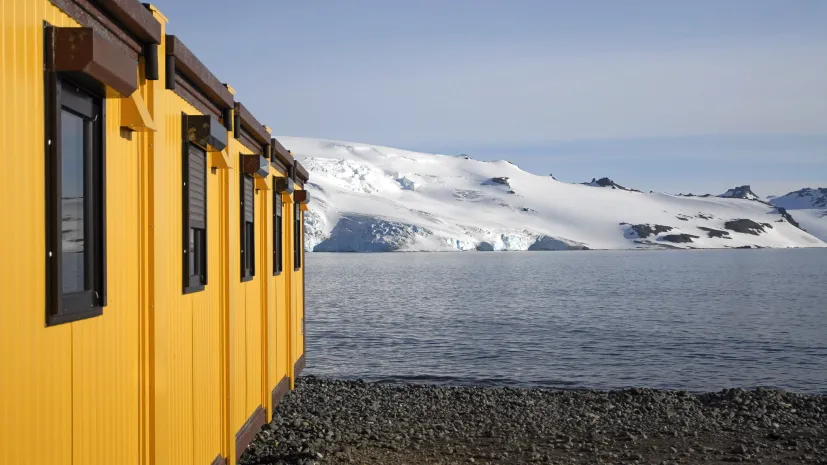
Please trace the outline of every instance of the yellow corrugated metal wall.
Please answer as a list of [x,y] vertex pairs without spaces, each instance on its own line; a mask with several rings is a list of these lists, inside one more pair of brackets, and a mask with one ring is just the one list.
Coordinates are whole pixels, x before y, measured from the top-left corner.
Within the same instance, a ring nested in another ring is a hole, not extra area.
[[[158,128],[156,133],[120,133],[120,99],[106,100],[108,304],[102,316],[50,327],[45,327],[45,273],[43,23],[66,27],[79,25],[47,0],[3,0],[0,6],[0,107],[8,110],[0,113],[0,210],[14,227],[0,228],[0,294],[4,308],[0,313],[0,445],[5,463],[63,465],[168,465],[211,464],[218,454],[235,464],[235,435],[258,406],[266,406],[271,415],[270,392],[291,370],[300,352],[300,276],[293,271],[292,203],[284,204],[284,272],[278,277],[272,275],[272,204],[269,190],[256,192],[256,218],[260,225],[256,239],[257,268],[255,280],[240,283],[238,154],[251,152],[230,135],[226,151],[232,167],[208,172],[208,284],[203,292],[182,295],[181,113],[198,114],[198,110],[164,86],[164,61],[160,62],[161,80],[139,82],[139,89]],[[164,27],[166,20],[156,11],[155,15]]]
[[[108,247],[108,305],[101,317],[45,328],[45,272],[43,27],[44,21],[56,26],[78,26],[75,22],[46,0],[3,0],[0,14],[2,27],[0,102],[7,110],[0,117],[3,144],[0,177],[0,207],[7,218],[14,218],[15,227],[3,227],[0,250],[4,263],[0,278],[0,291],[4,309],[0,312],[2,376],[0,448],[7,463],[36,464],[137,464],[139,460],[139,297],[137,260],[140,225],[138,216],[122,215],[124,211],[137,211],[139,200],[137,171],[139,141],[121,138],[116,116],[107,120],[107,152],[119,154],[107,158],[107,179],[111,180],[107,187],[107,235],[118,240]],[[106,109],[108,115],[120,115],[120,100],[107,100]]]
[[220,289],[221,281],[220,214],[222,191],[218,170],[207,174],[208,211],[208,283],[203,291],[190,294],[182,294],[182,163],[182,113],[194,115],[201,113],[175,94],[167,91],[154,115],[163,130],[159,130],[154,149],[155,169],[154,193],[155,197],[155,313],[154,317],[156,440],[156,459],[161,463],[177,464],[210,463],[221,451],[221,386],[220,373],[222,352],[220,344],[223,306]]
[[[232,167],[229,172],[229,239],[231,261],[230,262],[229,285],[231,292],[231,311],[229,315],[229,324],[230,382],[231,386],[229,415],[230,421],[230,430],[234,433],[242,427],[252,411],[247,412],[247,375],[248,365],[246,361],[246,336],[247,286],[255,281],[241,282],[240,261],[240,232],[239,228],[240,200],[239,154],[246,150],[236,139],[230,138],[228,145],[229,159]],[[234,452],[228,455],[234,456]]]
[[73,329],[70,324],[44,328],[45,295],[36,284],[45,282],[44,162],[43,87],[42,71],[43,20],[62,26],[71,26],[75,23],[45,1],[5,0],[0,5],[0,97],[0,138],[0,207],[5,219],[0,234],[0,255],[4,263],[0,270],[0,293],[3,303],[0,319],[2,334],[0,338],[0,391],[0,447],[7,462],[66,465],[72,463],[72,351]]
[[[268,407],[267,413],[268,417],[272,416],[271,394],[281,380],[289,375],[287,367],[288,363],[287,331],[288,323],[286,295],[288,295],[287,283],[288,265],[283,265],[283,270],[278,276],[273,276],[273,263],[270,261],[268,271],[267,319],[268,334],[267,339],[268,354],[267,358],[268,368],[268,379],[267,388],[265,393]],[[286,256],[290,253],[289,245],[284,238],[283,243],[282,260],[286,260]],[[286,173],[274,168],[272,170],[274,177],[286,177]],[[290,225],[282,215],[281,231],[284,232]],[[267,240],[272,244],[273,225],[271,223]],[[273,218],[272,213],[273,206],[271,201],[268,211],[269,218]]]
[[[304,282],[303,278],[305,266],[304,254],[303,250],[300,250],[301,258],[301,268],[294,272],[293,288],[291,294],[294,298],[294,315],[295,330],[294,347],[295,353],[293,363],[295,363],[304,353],[303,316],[304,318],[304,295],[303,290]],[[297,184],[297,189],[302,190],[303,186]],[[303,249],[303,244],[300,244],[300,248]]]
[[257,408],[267,406],[263,395],[264,377],[262,328],[264,308],[261,304],[269,268],[268,255],[272,249],[270,245],[262,236],[261,231],[269,226],[267,192],[256,189],[254,200],[256,231],[255,247],[256,265],[255,275],[252,280],[241,282],[240,267],[240,182],[239,157],[243,154],[250,154],[254,151],[234,138],[228,143],[229,158],[234,167],[230,171],[230,245],[231,253],[230,288],[234,290],[232,310],[230,314],[230,372],[232,388],[231,393],[231,431],[238,431]]

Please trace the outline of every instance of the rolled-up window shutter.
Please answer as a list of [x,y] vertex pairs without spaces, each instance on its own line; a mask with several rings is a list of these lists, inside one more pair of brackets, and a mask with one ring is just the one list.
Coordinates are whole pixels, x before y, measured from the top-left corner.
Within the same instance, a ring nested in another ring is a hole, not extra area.
[[244,220],[251,223],[254,222],[254,180],[249,176],[244,175],[243,178],[244,187],[243,185],[244,200],[243,198],[244,206]]
[[189,151],[189,174],[188,178],[189,188],[189,213],[190,227],[195,228],[206,229],[206,157],[205,152],[194,146],[190,146]]

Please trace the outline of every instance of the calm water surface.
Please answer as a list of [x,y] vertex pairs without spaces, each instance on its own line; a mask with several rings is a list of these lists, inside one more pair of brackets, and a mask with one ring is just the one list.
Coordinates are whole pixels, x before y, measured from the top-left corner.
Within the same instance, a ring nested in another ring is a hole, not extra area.
[[307,373],[336,378],[466,385],[529,386],[610,389],[637,386],[704,391],[733,387],[780,387],[796,391],[827,393],[827,249],[795,250],[522,252],[504,253],[307,254]]

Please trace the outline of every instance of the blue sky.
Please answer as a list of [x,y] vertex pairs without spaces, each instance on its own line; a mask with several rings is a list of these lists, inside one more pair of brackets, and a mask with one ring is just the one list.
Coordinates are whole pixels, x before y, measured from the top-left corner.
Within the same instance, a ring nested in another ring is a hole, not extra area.
[[827,0],[566,1],[542,0],[375,0],[237,0],[229,10],[225,0],[159,0],[154,4],[171,20],[168,33],[177,34],[216,75],[236,88],[237,98],[277,134],[345,140],[440,153],[466,153],[478,159],[509,159],[527,170],[574,182],[605,176],[636,188],[673,192],[721,192],[735,184],[751,184],[760,195],[777,194],[806,186],[827,185]]

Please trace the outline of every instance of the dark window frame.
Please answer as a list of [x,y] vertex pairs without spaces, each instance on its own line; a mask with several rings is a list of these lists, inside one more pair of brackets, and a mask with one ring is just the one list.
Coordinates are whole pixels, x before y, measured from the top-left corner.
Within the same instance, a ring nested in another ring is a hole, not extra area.
[[[241,282],[247,282],[252,280],[255,276],[255,197],[256,193],[255,184],[253,177],[242,172],[239,178],[240,209],[239,207],[240,227],[239,243],[240,247],[240,276]],[[245,213],[247,206],[244,201],[245,197],[245,180],[249,180],[252,192],[253,205],[248,206],[252,211],[252,221],[247,221]],[[239,166],[242,166],[241,161],[239,157]]]
[[284,257],[283,248],[283,203],[282,194],[274,188],[273,193],[273,276],[279,276],[283,270],[283,261]]
[[[103,96],[77,83],[59,76],[47,69],[44,73],[45,131],[45,158],[46,266],[46,325],[51,326],[99,316],[107,305],[106,215],[106,173],[105,136],[106,102]],[[64,111],[82,119],[84,123],[84,204],[84,291],[64,293],[63,289],[62,216],[62,115]]]
[[[203,291],[208,283],[208,236],[207,227],[208,219],[207,198],[208,194],[207,157],[206,151],[188,141],[185,133],[182,148],[182,220],[183,254],[182,260],[183,294],[188,294]],[[203,178],[205,183],[204,190],[204,228],[193,227],[190,208],[191,204],[191,197],[190,172],[193,168],[190,163],[190,150],[197,150],[204,158]],[[190,248],[190,237],[193,233],[195,240],[195,255]],[[193,258],[196,275],[192,273],[190,262]],[[182,114],[182,121],[186,119],[186,114]],[[186,132],[186,125],[182,125],[182,130]]]
[[294,203],[294,271],[298,271],[302,268],[303,250],[303,242],[302,213],[299,203]]

